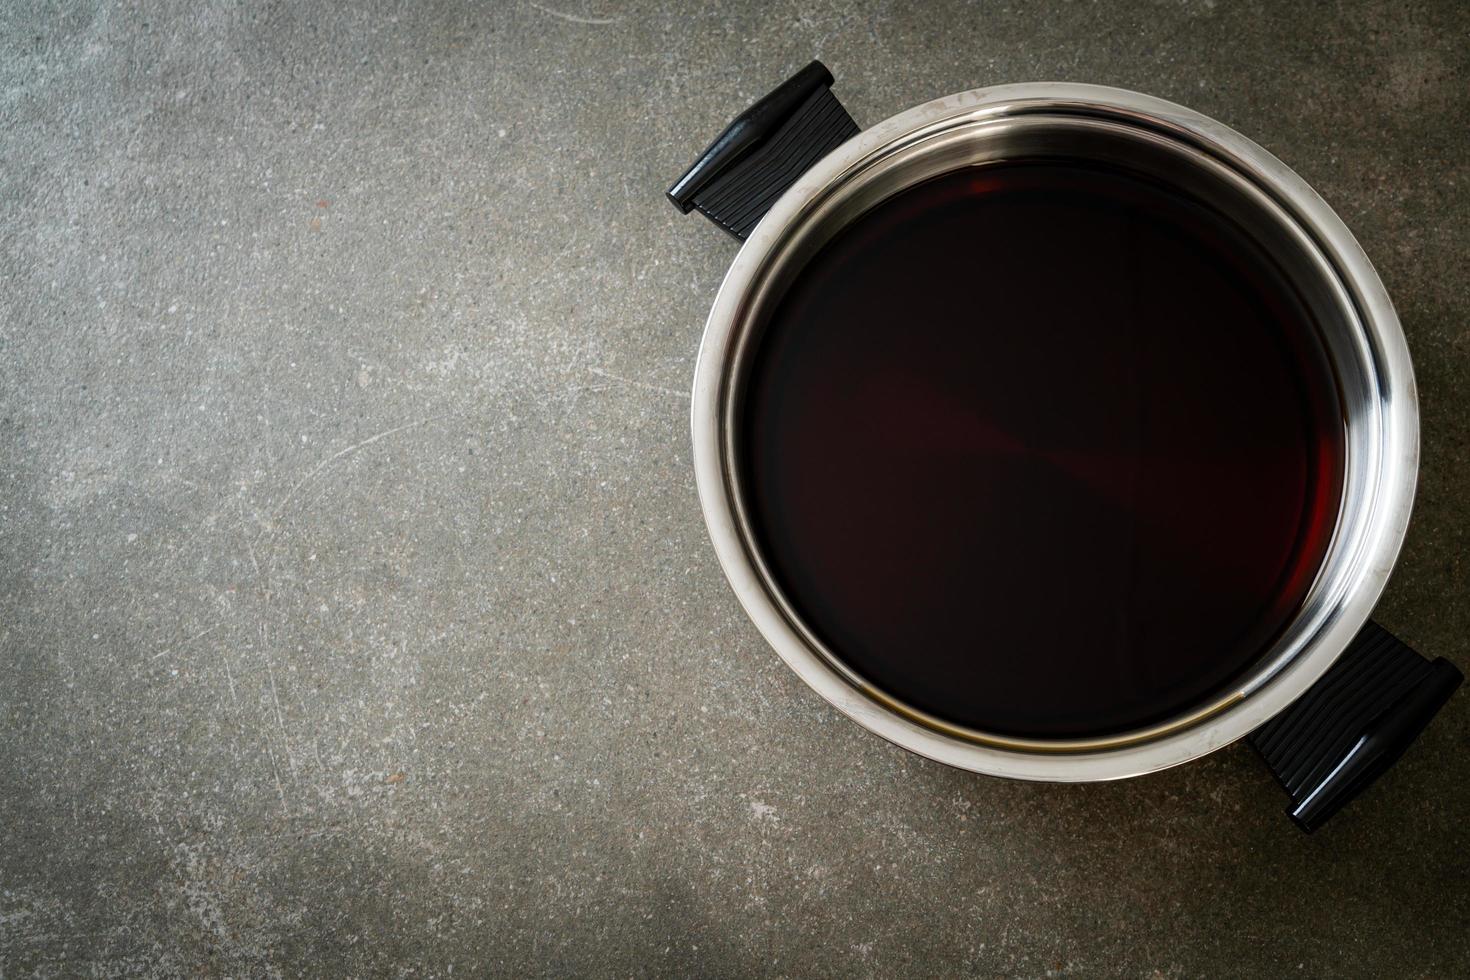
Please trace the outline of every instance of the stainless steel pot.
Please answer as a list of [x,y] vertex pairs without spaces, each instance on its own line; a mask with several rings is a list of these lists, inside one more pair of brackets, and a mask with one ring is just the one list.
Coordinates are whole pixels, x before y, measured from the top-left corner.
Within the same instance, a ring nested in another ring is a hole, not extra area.
[[[1366,255],[1337,215],[1301,178],[1268,152],[1229,128],[1190,109],[1131,91],[1071,83],[1031,83],[978,89],[927,102],[857,134],[827,90],[832,77],[816,62],[739,119],[669,193],[682,210],[698,207],[745,240],[720,289],[706,324],[693,386],[692,433],[698,493],[717,556],[739,600],[768,643],[812,689],[864,728],[922,756],[978,773],[1030,780],[1087,781],[1130,777],[1187,762],[1251,734],[1293,796],[1292,814],[1309,830],[1391,762],[1453,690],[1460,674],[1442,660],[1431,665],[1377,630],[1362,635],[1403,542],[1415,488],[1418,459],[1418,412],[1410,356],[1392,303]],[[808,259],[844,225],[890,195],[940,173],[1020,157],[1077,159],[1125,164],[1201,198],[1233,215],[1287,270],[1321,324],[1346,415],[1346,471],[1335,533],[1303,608],[1254,669],[1220,695],[1150,728],[1079,740],[1022,739],[961,727],[907,705],[858,676],[803,623],[771,574],[750,527],[733,440],[754,340],[767,311]],[[1341,690],[1355,685],[1393,694],[1388,705],[1353,703]],[[1356,642],[1370,667],[1345,665],[1339,658]],[[1317,700],[1296,717],[1282,717],[1311,690]],[[813,134],[799,153],[792,132]],[[1392,687],[1393,670],[1411,679]]]

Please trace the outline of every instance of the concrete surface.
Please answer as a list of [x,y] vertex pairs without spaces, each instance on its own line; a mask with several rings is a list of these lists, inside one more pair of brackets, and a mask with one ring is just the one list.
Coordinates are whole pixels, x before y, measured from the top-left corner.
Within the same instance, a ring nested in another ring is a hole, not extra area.
[[1424,413],[1424,471],[1414,526],[1379,618],[1425,650],[1470,667],[1470,286],[1470,15],[1462,4],[736,4],[699,12],[679,3],[565,0],[497,5],[153,4],[57,5],[10,0],[0,10],[0,975],[1103,976],[1463,976],[1470,972],[1470,695],[1457,698],[1392,776],[1315,838],[1290,828],[1279,791],[1243,745],[1150,779],[1083,787],[1012,784],[941,769],[869,737],[819,702],[766,649],[726,588],[706,541],[690,477],[686,396],[702,319],[734,249],[718,231],[667,206],[661,191],[727,116],[815,54],[834,67],[841,99],[865,125],[927,98],[992,82],[1055,78],[1129,86],[1190,104],[1249,133],[1311,180],[1357,232],[1396,299],[1417,361]]

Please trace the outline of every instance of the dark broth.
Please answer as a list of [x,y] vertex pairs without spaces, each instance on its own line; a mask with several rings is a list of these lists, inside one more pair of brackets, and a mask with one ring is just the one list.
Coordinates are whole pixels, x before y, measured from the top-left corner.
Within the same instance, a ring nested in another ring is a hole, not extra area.
[[969,169],[932,179],[882,203],[840,233],[807,264],[770,315],[751,366],[738,435],[742,489],[762,553],[799,616],[852,669],[892,696],[945,720],[992,732],[1043,738],[1104,734],[1151,724],[1196,704],[1250,667],[1298,610],[1322,560],[1336,518],[1344,453],[1340,405],[1312,316],[1269,255],[1222,214],[1165,186],[1121,171],[1039,160]]

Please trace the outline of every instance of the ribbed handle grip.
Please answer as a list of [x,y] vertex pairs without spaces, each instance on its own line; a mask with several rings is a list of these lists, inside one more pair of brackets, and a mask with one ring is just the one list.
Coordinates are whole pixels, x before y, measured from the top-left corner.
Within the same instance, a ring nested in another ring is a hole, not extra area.
[[1377,624],[1369,622],[1332,667],[1295,703],[1248,738],[1293,800],[1287,814],[1307,833],[1316,829],[1393,765],[1464,680],[1459,670],[1443,658],[1430,662]]
[[820,61],[814,61],[735,119],[667,192],[669,199],[685,213],[696,208],[737,239],[744,240],[784,191],[821,158],[860,130],[830,90],[832,75]]

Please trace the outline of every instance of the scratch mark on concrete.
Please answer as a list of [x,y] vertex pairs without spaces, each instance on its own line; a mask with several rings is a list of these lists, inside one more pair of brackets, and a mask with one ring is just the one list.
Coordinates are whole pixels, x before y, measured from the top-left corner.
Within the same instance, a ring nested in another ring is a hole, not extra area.
[[232,704],[237,711],[239,707],[234,680],[230,669],[228,655],[222,659],[227,679]]
[[418,420],[385,430],[342,449],[323,459],[304,477],[291,488],[275,511],[271,519],[272,525],[280,517],[299,491],[317,477],[322,471],[335,462],[381,440],[416,427],[421,426],[446,417],[441,415]]
[[277,760],[273,750],[267,742],[266,746],[268,754],[271,760],[275,783],[283,810],[289,819],[290,813],[289,808],[286,802],[283,786],[280,779],[279,770]]
[[289,738],[285,728],[277,690],[277,685],[269,650],[269,636],[266,622],[261,622],[260,627],[262,638],[262,656],[267,667],[268,677],[272,698],[275,718],[283,740],[283,749],[287,755],[289,764],[293,778],[297,773],[297,767],[290,749]]
[[624,385],[633,386],[687,400],[691,397],[689,393],[644,382],[620,376],[598,368],[589,368],[590,372],[596,375]]
[[[257,578],[264,582],[252,541],[247,534],[246,541],[248,553]],[[244,510],[243,502],[237,498],[236,504],[240,514],[241,527],[243,528],[246,523],[246,517]]]
[[615,17],[607,18],[587,17],[555,10],[537,3],[532,0],[527,0],[530,6],[548,15],[571,23],[594,26],[604,26],[618,23],[621,18]]
[[176,650],[208,635],[216,631],[223,623],[219,622],[195,635],[175,644],[165,648],[151,657],[150,660],[157,660]]

